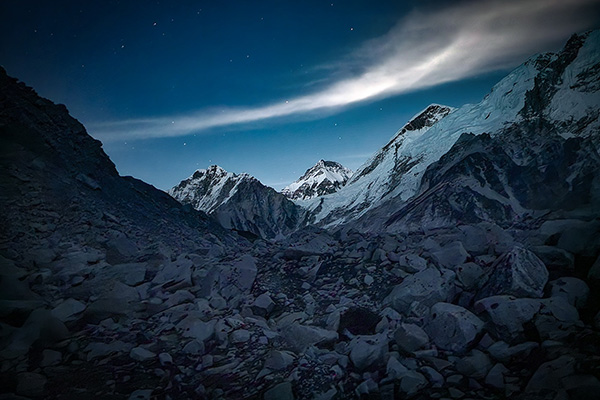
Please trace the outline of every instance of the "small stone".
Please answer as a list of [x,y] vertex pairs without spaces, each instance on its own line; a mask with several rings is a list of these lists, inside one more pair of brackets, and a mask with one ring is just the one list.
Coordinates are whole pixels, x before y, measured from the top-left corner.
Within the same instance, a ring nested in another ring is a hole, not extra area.
[[187,354],[196,355],[204,353],[205,349],[204,343],[197,340],[193,340],[189,342],[182,348],[183,352]]
[[53,309],[51,312],[53,316],[64,322],[74,318],[74,316],[84,311],[87,307],[82,303],[72,298],[66,300]]
[[144,348],[140,347],[134,347],[130,352],[130,357],[135,360],[143,362],[152,359],[157,356],[156,355],[156,354]]
[[42,356],[42,361],[40,362],[40,366],[43,367],[52,366],[60,364],[60,363],[62,359],[62,355],[63,354],[58,351],[47,349],[43,351]]
[[174,363],[171,355],[165,352],[159,354],[159,361],[162,366],[163,366]]
[[420,390],[426,387],[428,383],[427,379],[421,374],[415,371],[409,371],[402,376],[400,384],[400,390],[405,393],[409,397],[415,394]]
[[288,352],[280,351],[276,350],[272,350],[265,361],[264,367],[273,370],[282,370],[286,368],[293,363],[294,357]]
[[364,282],[365,284],[370,286],[374,281],[374,278],[370,275],[366,274],[364,278]]
[[456,388],[450,387],[448,390],[449,393],[451,397],[455,399],[459,399],[465,396],[465,393],[460,390]]
[[129,398],[129,400],[150,400],[152,393],[153,389],[144,389],[140,390],[137,390],[132,393]]
[[243,329],[239,329],[231,333],[230,338],[232,343],[244,343],[246,342],[250,339],[251,335],[250,331]]

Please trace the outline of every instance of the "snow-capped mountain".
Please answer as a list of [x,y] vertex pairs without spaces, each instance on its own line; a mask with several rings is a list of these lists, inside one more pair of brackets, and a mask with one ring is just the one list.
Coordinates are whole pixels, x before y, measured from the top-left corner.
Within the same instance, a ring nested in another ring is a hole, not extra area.
[[302,210],[283,195],[264,185],[255,178],[246,173],[238,174],[228,172],[218,166],[214,165],[206,169],[197,170],[194,174],[169,190],[169,194],[183,204],[190,204],[194,209],[203,211],[215,217],[224,228],[250,232],[258,236],[270,238],[286,234],[299,226]]
[[[421,180],[428,166],[437,161],[448,152],[463,134],[479,135],[487,132],[492,138],[500,134],[513,125],[536,119],[542,119],[553,127],[564,138],[593,136],[592,141],[598,146],[599,139],[597,133],[600,128],[599,112],[600,104],[599,86],[600,32],[595,31],[587,34],[573,36],[562,51],[534,56],[517,68],[492,88],[491,92],[478,104],[466,105],[457,109],[436,105],[431,106],[411,120],[385,146],[360,168],[341,190],[331,195],[301,203],[312,212],[314,221],[324,226],[334,226],[359,217],[386,201],[394,199],[396,208],[419,193]],[[515,145],[511,157],[518,163],[523,163],[529,150]]]
[[352,175],[352,171],[338,163],[333,161],[320,160],[314,166],[307,170],[303,176],[282,190],[282,194],[293,200],[305,200],[333,193],[337,191],[346,184]]

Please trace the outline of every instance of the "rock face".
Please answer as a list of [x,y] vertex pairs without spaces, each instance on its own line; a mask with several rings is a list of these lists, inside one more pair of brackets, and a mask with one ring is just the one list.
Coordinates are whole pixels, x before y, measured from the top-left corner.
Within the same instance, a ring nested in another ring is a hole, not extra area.
[[346,184],[352,175],[352,171],[338,163],[333,161],[320,160],[312,167],[306,171],[304,175],[294,182],[283,189],[281,193],[292,200],[306,200],[325,195],[334,193]]
[[247,174],[236,174],[227,172],[218,166],[214,165],[204,170],[198,170],[190,177],[169,190],[169,194],[183,204],[190,204],[194,209],[202,211],[214,216],[226,229],[249,232],[260,237],[271,238],[289,233],[298,227],[301,221],[302,215],[301,209],[281,194],[269,187],[265,186],[253,177]]
[[513,295],[519,297],[541,297],[549,275],[545,265],[535,254],[528,250],[520,247],[515,247],[509,252],[500,257],[490,268],[486,283],[485,283],[477,296],[480,298],[503,294]]
[[436,345],[443,349],[458,352],[463,352],[469,348],[474,342],[483,328],[484,324],[479,318],[469,311],[459,306],[447,303],[437,303],[431,309],[429,322],[426,329]]

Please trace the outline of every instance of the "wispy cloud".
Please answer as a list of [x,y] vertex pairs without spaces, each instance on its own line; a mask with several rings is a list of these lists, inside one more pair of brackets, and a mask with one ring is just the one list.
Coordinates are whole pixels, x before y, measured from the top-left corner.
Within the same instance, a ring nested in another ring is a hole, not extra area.
[[433,12],[414,11],[401,20],[388,34],[364,44],[340,63],[333,64],[329,67],[344,69],[344,65],[351,65],[353,70],[359,72],[348,78],[332,82],[324,88],[309,94],[259,107],[225,109],[218,112],[203,110],[193,114],[108,122],[91,126],[91,134],[105,141],[162,137],[181,136],[217,127],[234,125],[293,115],[335,110],[353,104],[414,91],[517,65],[534,52],[558,46],[570,34],[593,26],[598,0],[519,0],[487,1],[465,1]]

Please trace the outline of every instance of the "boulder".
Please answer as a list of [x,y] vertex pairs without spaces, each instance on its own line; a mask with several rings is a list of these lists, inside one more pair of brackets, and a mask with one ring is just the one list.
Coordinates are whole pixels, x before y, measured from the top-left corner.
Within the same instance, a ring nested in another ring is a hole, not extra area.
[[130,357],[135,360],[138,361],[142,362],[154,359],[156,356],[156,354],[142,347],[136,347],[130,350]]
[[504,363],[510,362],[514,359],[521,360],[526,360],[530,353],[535,349],[539,348],[539,343],[535,342],[526,342],[517,344],[513,346],[509,346],[505,341],[498,341],[490,346],[487,350],[492,357],[497,360]]
[[221,275],[221,285],[224,287],[230,284],[236,287],[243,292],[250,290],[253,284],[257,274],[256,260],[251,255],[245,255],[238,261],[229,268],[224,268]]
[[275,303],[267,293],[263,293],[256,298],[252,305],[253,314],[265,317],[271,313],[275,307]]
[[42,353],[42,359],[39,366],[44,367],[58,365],[62,360],[62,353],[58,351],[49,349],[45,349]]
[[281,335],[291,350],[297,353],[301,353],[308,347],[312,345],[317,345],[335,342],[338,338],[338,333],[336,332],[317,327],[304,325],[294,322],[282,329]]
[[543,245],[545,246],[535,246],[530,249],[543,261],[549,271],[556,271],[562,273],[568,273],[574,271],[574,256],[570,253],[558,247]]
[[64,322],[74,319],[76,315],[82,312],[86,309],[86,305],[79,301],[74,299],[70,298],[61,303],[52,310],[51,312],[53,316]]
[[194,338],[200,342],[203,342],[213,337],[215,330],[216,320],[211,320],[207,322],[202,321],[198,316],[194,315],[190,315],[185,318],[176,325],[176,329],[181,332],[184,337],[189,337]]
[[383,364],[385,357],[388,352],[388,342],[386,334],[378,334],[376,335],[370,335],[358,336],[353,339],[348,346],[350,350],[350,359],[354,365],[359,370],[363,370]]
[[505,385],[504,378],[504,374],[510,371],[502,364],[497,362],[490,370],[487,375],[485,379],[485,384],[499,390],[503,389]]
[[509,342],[521,335],[524,330],[523,325],[528,322],[532,322],[534,317],[539,311],[543,302],[538,299],[518,299],[512,296],[502,295],[500,296],[494,296],[479,300],[474,306],[475,311],[487,315],[493,324],[494,329],[499,337]]
[[488,273],[486,282],[478,293],[477,298],[480,299],[491,296],[504,294],[511,295],[518,297],[541,297],[548,278],[548,272],[545,265],[533,252],[521,247],[514,247],[511,251],[502,255],[492,266]]
[[569,303],[577,308],[581,308],[585,306],[590,292],[589,288],[585,282],[577,278],[571,277],[563,277],[550,282],[551,294],[552,297],[564,297]]
[[407,397],[410,397],[416,394],[428,385],[427,379],[421,373],[414,371],[409,371],[402,376],[400,383],[400,391],[406,394]]
[[269,353],[265,361],[264,367],[273,370],[281,370],[285,369],[294,362],[294,357],[290,352],[275,350],[269,351]]
[[488,356],[484,353],[475,349],[470,352],[468,356],[461,358],[456,364],[456,370],[466,376],[477,379],[481,379],[485,377],[492,366],[491,362]]
[[87,360],[90,361],[96,358],[103,357],[109,355],[113,353],[118,353],[129,352],[133,347],[133,345],[119,340],[114,340],[109,343],[95,342],[89,343],[83,351],[87,353]]
[[455,241],[444,246],[438,250],[431,252],[431,257],[434,261],[439,267],[448,269],[455,270],[457,266],[462,265],[470,256],[460,241]]
[[448,301],[454,295],[454,284],[455,274],[449,270],[445,270],[441,273],[437,268],[428,268],[406,278],[401,284],[395,286],[391,293],[384,299],[384,304],[389,304],[396,310],[401,313],[406,314],[409,310],[412,303],[416,301],[426,306],[430,306],[438,302]]
[[429,337],[425,331],[417,325],[402,323],[396,330],[394,333],[394,338],[399,348],[406,352],[411,353],[426,347],[429,343]]
[[239,329],[234,331],[230,334],[230,339],[232,343],[244,343],[250,340],[251,335],[250,331],[243,329]]
[[530,379],[525,389],[525,392],[558,391],[562,388],[562,379],[575,373],[575,366],[576,362],[574,358],[568,355],[564,355],[556,359],[541,364]]
[[131,393],[128,399],[129,400],[150,400],[152,395],[153,390],[151,389],[138,389]]
[[192,284],[192,272],[193,262],[184,255],[180,255],[175,261],[166,261],[164,265],[159,270],[151,282],[156,285],[160,285],[171,290],[176,290],[191,286]]
[[4,359],[10,359],[22,356],[28,353],[31,346],[35,343],[41,347],[49,347],[60,341],[66,339],[69,335],[69,331],[63,322],[52,315],[50,311],[42,309],[38,309],[31,312],[24,324],[13,332],[9,340],[9,345],[1,351]]
[[479,265],[471,262],[458,266],[455,270],[458,280],[466,290],[474,290],[478,288],[481,282],[481,279],[484,274],[483,269]]
[[427,269],[427,261],[423,258],[416,254],[412,253],[406,253],[401,255],[400,254],[398,263],[401,268],[405,271],[411,273],[415,273]]
[[484,324],[481,320],[465,308],[452,304],[440,302],[434,305],[431,309],[429,320],[425,328],[433,342],[441,349],[453,351],[459,353],[465,352],[474,342],[483,328]]
[[147,269],[147,263],[126,263],[124,264],[117,264],[112,267],[112,272],[114,275],[116,277],[124,283],[128,285],[133,286],[137,285],[141,283],[145,280]]
[[590,269],[588,273],[588,279],[596,283],[600,283],[600,256],[599,256],[594,263]]

